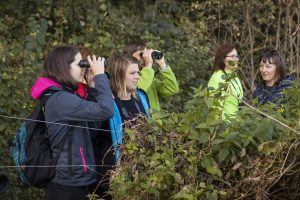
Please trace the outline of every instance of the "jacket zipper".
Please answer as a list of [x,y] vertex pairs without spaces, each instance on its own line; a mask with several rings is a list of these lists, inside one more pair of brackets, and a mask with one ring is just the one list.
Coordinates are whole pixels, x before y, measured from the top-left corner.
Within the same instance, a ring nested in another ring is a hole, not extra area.
[[84,155],[84,150],[82,146],[80,146],[80,151],[82,162],[84,168],[84,172],[87,173],[87,167]]

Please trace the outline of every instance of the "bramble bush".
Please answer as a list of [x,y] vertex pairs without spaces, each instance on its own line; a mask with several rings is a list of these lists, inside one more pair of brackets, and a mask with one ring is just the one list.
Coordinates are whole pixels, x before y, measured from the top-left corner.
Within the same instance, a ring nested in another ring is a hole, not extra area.
[[[115,199],[206,199],[210,200],[221,199],[282,199],[289,195],[289,199],[299,199],[298,187],[299,183],[298,177],[299,173],[299,143],[300,91],[295,85],[287,94],[289,101],[281,110],[274,110],[274,105],[260,107],[269,117],[264,116],[247,106],[243,107],[235,118],[229,121],[221,121],[217,102],[212,97],[207,95],[207,89],[201,87],[194,89],[194,93],[189,101],[185,105],[185,111],[181,113],[170,113],[166,112],[155,116],[156,120],[139,118],[139,125],[128,131],[122,148],[121,160],[112,176],[110,192]],[[275,122],[272,118],[285,123],[290,129]]]

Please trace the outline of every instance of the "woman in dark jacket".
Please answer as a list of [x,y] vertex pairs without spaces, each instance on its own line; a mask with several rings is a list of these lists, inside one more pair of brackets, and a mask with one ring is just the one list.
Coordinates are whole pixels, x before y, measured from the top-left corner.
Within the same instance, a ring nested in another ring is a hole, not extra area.
[[253,94],[253,98],[258,100],[258,104],[263,105],[269,103],[273,103],[279,106],[285,102],[283,94],[283,91],[288,89],[292,84],[294,80],[294,77],[290,75],[286,76],[286,66],[284,61],[278,51],[274,50],[270,50],[265,52],[262,57],[260,64],[260,68],[259,68],[262,81],[262,84],[258,85]]
[[[95,102],[86,100],[75,94],[78,88],[78,84],[84,80],[85,70],[79,63],[82,59],[79,49],[73,46],[58,46],[47,57],[44,64],[45,77],[38,78],[30,93],[34,99],[39,99],[50,90],[56,90],[47,101],[45,105],[45,116],[47,131],[53,158],[58,154],[61,147],[64,136],[71,133],[72,135],[64,145],[64,147],[59,156],[55,170],[55,175],[51,181],[46,187],[46,196],[47,200],[87,200],[88,186],[96,181],[94,165],[95,166],[94,154],[88,128],[88,122],[108,120],[113,116],[113,100],[107,77],[104,73],[104,58],[96,58],[96,56],[86,58],[91,66],[89,72],[94,75],[94,82],[93,84],[95,92]],[[71,124],[77,126],[70,128],[61,124]],[[52,124],[54,122],[59,124]]]

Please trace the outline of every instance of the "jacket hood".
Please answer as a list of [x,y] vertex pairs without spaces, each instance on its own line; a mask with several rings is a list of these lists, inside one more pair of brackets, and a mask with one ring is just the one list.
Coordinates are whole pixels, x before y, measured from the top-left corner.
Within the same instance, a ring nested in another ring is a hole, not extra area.
[[287,74],[286,79],[282,80],[279,85],[280,86],[290,86],[294,83],[292,82],[295,81],[295,77],[292,75],[288,75]]
[[58,83],[51,79],[43,77],[39,77],[41,78],[38,78],[34,85],[33,85],[31,89],[30,94],[31,95],[33,99],[39,99],[45,91],[51,87],[55,87],[62,88],[62,86]]

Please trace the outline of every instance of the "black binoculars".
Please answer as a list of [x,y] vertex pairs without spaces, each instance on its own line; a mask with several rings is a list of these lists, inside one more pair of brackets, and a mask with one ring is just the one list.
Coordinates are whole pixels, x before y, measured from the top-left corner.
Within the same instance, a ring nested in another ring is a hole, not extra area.
[[4,171],[2,170],[0,170],[0,193],[2,193],[6,191],[8,187],[9,181],[8,177]]
[[[80,59],[79,66],[82,68],[90,68],[89,62],[87,60],[83,59],[81,61]],[[104,62],[104,66],[106,69],[108,65],[108,61],[106,58]]]
[[[152,51],[151,56],[153,60],[159,60],[163,57],[163,53],[158,51]],[[140,54],[141,58],[143,56],[143,52],[141,52]]]

